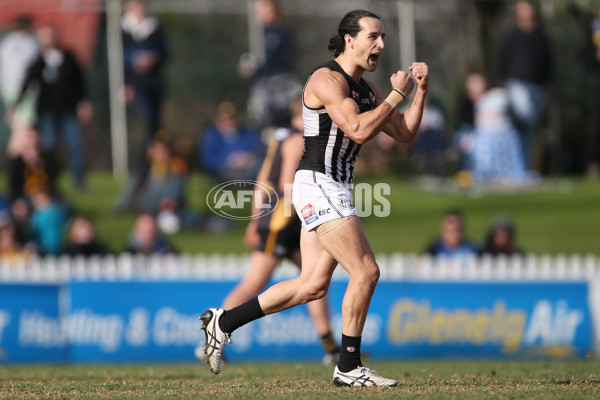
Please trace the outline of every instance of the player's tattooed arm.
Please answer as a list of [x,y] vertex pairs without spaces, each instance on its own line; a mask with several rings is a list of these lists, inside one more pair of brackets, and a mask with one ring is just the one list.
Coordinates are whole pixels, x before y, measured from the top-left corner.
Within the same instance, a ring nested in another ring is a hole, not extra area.
[[402,113],[396,111],[390,118],[382,128],[384,132],[399,142],[407,144],[413,143],[417,138],[425,104],[428,80],[428,69],[425,63],[415,62],[410,68],[417,84],[417,90],[412,101],[410,106]]

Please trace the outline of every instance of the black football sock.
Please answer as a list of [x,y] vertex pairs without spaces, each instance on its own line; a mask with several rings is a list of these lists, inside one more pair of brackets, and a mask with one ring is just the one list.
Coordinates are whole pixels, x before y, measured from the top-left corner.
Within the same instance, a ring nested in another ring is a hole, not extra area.
[[329,332],[322,336],[321,337],[322,346],[326,353],[329,353],[336,354],[340,352],[340,348],[338,346],[331,333],[332,332]]
[[361,336],[356,337],[348,336],[342,334],[341,349],[340,358],[338,368],[341,372],[348,372],[362,365],[360,353]]
[[259,303],[257,296],[244,303],[239,306],[225,312],[220,316],[219,325],[222,331],[226,333],[231,333],[238,328],[265,315]]

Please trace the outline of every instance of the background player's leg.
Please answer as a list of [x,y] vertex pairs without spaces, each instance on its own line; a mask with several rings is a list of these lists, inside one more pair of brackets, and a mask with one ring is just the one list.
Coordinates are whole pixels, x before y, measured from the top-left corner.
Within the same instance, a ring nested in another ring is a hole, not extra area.
[[228,310],[245,302],[261,291],[268,282],[275,268],[280,263],[280,258],[274,256],[260,251],[253,251],[251,258],[251,264],[249,269],[245,276],[227,296],[223,303],[222,308]]

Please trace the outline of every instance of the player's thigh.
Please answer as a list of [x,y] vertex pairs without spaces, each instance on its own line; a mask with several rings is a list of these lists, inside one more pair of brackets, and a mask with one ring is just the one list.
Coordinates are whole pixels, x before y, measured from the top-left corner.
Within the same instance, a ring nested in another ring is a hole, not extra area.
[[375,257],[367,238],[361,223],[357,216],[351,216],[343,223],[339,225],[319,238],[320,244],[330,255],[334,259],[351,274],[358,269],[362,269],[375,266]]
[[300,276],[304,281],[309,281],[318,286],[328,286],[332,275],[337,265],[337,261],[322,247],[318,238],[314,231],[309,232],[303,226],[301,234],[300,246],[301,252],[301,271]]

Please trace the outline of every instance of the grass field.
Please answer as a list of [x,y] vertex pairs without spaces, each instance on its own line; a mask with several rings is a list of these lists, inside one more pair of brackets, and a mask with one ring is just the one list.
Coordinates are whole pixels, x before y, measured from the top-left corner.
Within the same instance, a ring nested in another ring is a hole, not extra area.
[[331,383],[332,369],[315,363],[290,364],[228,364],[220,375],[214,377],[204,365],[61,366],[28,366],[0,367],[0,399],[58,398],[63,399],[161,399],[166,398],[189,399],[193,398],[220,399],[274,399],[278,398],[301,399],[336,399],[341,398],[364,399],[529,399],[600,399],[600,360],[566,362],[516,362],[486,361],[374,363],[370,366],[383,374],[399,380],[399,386],[394,388],[336,388]]
[[[390,184],[389,200],[391,207],[389,218],[363,217],[363,223],[375,252],[421,252],[429,241],[437,234],[442,215],[448,208],[458,208],[464,211],[467,220],[466,235],[477,242],[482,241],[489,226],[498,216],[510,216],[516,224],[518,244],[527,252],[556,254],[561,253],[599,253],[600,233],[598,226],[600,219],[600,182],[561,179],[546,181],[541,187],[522,191],[513,191],[501,193],[480,193],[427,189],[413,180],[388,174],[374,177],[364,176],[358,178],[356,182],[378,183],[383,182]],[[72,201],[76,208],[93,218],[101,237],[114,252],[125,248],[125,241],[134,219],[134,213],[115,214],[111,208],[121,186],[108,172],[90,172],[89,177],[89,191],[85,193],[73,192],[68,175],[61,177],[61,188],[66,197]],[[180,251],[192,253],[230,252],[241,253],[248,251],[242,241],[245,223],[240,221],[231,231],[221,234],[204,234],[196,232],[181,232],[170,238]],[[188,183],[189,202],[192,209],[207,211],[205,196],[214,183],[203,174],[193,174]]]

